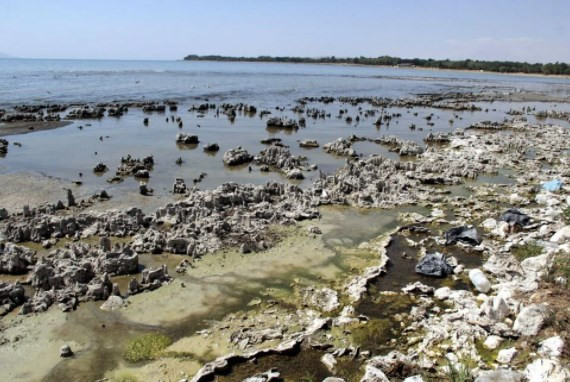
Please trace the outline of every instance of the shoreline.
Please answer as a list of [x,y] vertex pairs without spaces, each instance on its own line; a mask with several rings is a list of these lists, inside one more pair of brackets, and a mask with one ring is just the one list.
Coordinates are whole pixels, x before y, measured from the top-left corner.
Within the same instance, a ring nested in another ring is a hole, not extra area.
[[4,137],[8,136],[32,133],[36,132],[43,131],[51,130],[67,126],[73,123],[73,121],[35,121],[31,122],[23,121],[18,122],[0,123],[0,137]]
[[182,59],[176,61],[185,62],[205,62],[228,63],[247,63],[270,64],[275,64],[310,65],[338,66],[357,67],[385,68],[398,69],[429,70],[446,72],[475,73],[490,74],[516,76],[527,77],[551,78],[570,79],[570,75],[558,74],[552,74],[552,75],[537,73],[513,72],[499,72],[483,70],[453,69],[430,67],[412,66],[373,65],[350,63],[299,62],[274,62],[249,60],[190,60]]

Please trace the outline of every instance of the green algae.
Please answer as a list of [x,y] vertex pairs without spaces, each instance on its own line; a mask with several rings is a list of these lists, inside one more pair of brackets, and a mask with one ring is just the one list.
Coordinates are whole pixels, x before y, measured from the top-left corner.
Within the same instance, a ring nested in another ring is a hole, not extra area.
[[160,356],[161,352],[172,343],[172,339],[167,335],[159,333],[149,333],[132,339],[128,341],[123,353],[123,356],[127,361],[135,363],[140,361],[153,360]]

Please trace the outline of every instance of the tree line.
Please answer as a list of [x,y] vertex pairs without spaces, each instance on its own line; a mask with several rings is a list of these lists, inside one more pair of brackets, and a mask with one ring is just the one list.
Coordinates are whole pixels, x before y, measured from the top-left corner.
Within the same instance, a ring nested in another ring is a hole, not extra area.
[[423,68],[431,68],[461,70],[470,70],[495,72],[504,73],[523,73],[553,75],[570,75],[570,65],[562,62],[548,63],[534,63],[507,61],[488,61],[465,59],[467,60],[448,60],[423,59],[417,58],[409,59],[389,56],[371,57],[338,58],[334,56],[314,58],[304,57],[290,57],[286,56],[280,57],[265,56],[251,57],[237,57],[214,55],[198,56],[200,55],[188,55],[183,59],[190,61],[231,61],[254,62],[302,63],[346,64],[363,65],[406,66],[411,66]]

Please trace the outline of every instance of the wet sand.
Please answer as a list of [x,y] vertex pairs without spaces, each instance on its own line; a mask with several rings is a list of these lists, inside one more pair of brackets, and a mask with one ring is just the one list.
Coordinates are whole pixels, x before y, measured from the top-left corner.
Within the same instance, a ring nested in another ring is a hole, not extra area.
[[71,121],[41,121],[25,122],[20,122],[0,123],[0,137],[4,137],[8,136],[25,134],[42,131],[50,130],[55,129],[66,126],[72,123]]

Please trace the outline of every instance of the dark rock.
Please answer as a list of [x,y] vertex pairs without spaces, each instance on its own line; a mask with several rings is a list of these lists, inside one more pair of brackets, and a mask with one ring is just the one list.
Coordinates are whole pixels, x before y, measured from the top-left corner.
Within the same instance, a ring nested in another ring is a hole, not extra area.
[[443,254],[440,253],[426,254],[415,267],[416,272],[427,276],[436,277],[444,277],[452,273],[453,271],[452,267],[447,263]]

